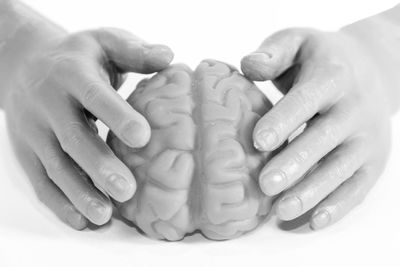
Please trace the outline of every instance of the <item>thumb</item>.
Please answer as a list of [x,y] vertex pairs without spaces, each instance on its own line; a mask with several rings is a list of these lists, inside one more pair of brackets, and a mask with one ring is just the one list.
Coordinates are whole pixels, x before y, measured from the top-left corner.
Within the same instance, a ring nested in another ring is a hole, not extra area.
[[241,67],[242,71],[249,79],[257,81],[273,80],[290,68],[297,59],[297,55],[307,36],[308,30],[297,28],[293,28],[277,32],[266,39],[264,41],[256,51],[244,57],[241,61]]
[[128,32],[120,29],[112,28],[103,28],[101,29],[91,31],[90,33],[97,41],[105,53],[106,59],[112,61],[116,66],[116,67],[125,72],[150,73],[162,70],[168,66],[174,57],[172,50],[168,46],[157,44],[149,44],[139,38]]

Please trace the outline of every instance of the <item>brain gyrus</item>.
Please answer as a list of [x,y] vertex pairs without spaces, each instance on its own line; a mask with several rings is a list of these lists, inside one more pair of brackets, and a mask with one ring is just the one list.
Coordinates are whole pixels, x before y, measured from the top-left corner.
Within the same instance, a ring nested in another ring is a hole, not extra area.
[[127,101],[138,111],[146,117],[151,127],[151,139],[144,148],[130,148],[110,132],[108,138],[108,142],[113,151],[131,170],[137,181],[137,191],[132,199],[124,203],[117,203],[118,209],[122,216],[131,221],[151,238],[170,240],[179,240],[192,233],[199,232],[209,239],[221,240],[234,238],[254,229],[260,224],[271,209],[271,198],[263,195],[258,186],[258,175],[261,168],[270,158],[272,154],[255,150],[252,141],[252,131],[257,120],[271,108],[271,104],[257,87],[240,74],[236,69],[224,63],[212,60],[205,60],[193,71],[184,65],[174,65],[150,78],[140,82]]

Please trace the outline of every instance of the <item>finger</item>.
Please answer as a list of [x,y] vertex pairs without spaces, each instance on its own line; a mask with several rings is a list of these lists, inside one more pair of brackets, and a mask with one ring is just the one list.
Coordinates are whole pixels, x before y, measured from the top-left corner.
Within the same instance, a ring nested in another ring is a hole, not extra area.
[[113,82],[111,82],[112,87],[116,89],[117,90],[121,88],[121,87],[125,82],[127,80],[128,74],[121,74],[117,75],[117,79],[116,77]]
[[241,67],[242,71],[249,79],[259,81],[272,80],[279,76],[290,67],[296,60],[298,53],[310,30],[293,28],[280,31],[267,38],[256,51],[244,57],[241,61]]
[[316,118],[310,126],[305,129],[305,131],[296,138],[284,149],[268,162],[260,174],[260,187],[265,194],[271,196],[278,194],[295,183],[309,170],[328,153],[341,143],[347,138],[356,124],[356,118],[352,115],[352,111],[344,112],[345,107],[339,105],[333,108],[327,113]]
[[89,126],[93,131],[94,133],[98,134],[98,128],[94,119],[93,118],[89,118],[85,117],[87,118],[87,122]]
[[[150,127],[146,119],[129,105],[111,86],[108,82],[104,81],[100,75],[95,71],[99,67],[93,62],[82,62],[74,73],[69,79],[65,80],[64,85],[71,94],[93,115],[103,122],[126,144],[131,147],[142,147],[149,141],[151,133]],[[66,70],[68,74],[71,70]]]
[[342,78],[342,70],[336,66],[329,63],[317,65],[316,67],[314,62],[306,62],[303,66],[299,74],[300,79],[280,101],[266,114],[258,121],[254,129],[253,134],[254,146],[258,149],[264,151],[271,151],[275,149],[285,142],[291,134],[320,111],[325,110],[337,102],[345,85]]
[[351,178],[346,181],[335,191],[317,206],[310,220],[310,227],[315,230],[318,230],[328,226],[338,221],[342,218],[356,206],[362,202],[376,181],[376,176],[367,169],[359,169]]
[[300,64],[298,63],[293,64],[291,67],[278,77],[271,82],[275,85],[275,86],[282,94],[286,95],[293,86],[297,80],[299,76],[299,74],[301,70],[302,69]]
[[67,198],[48,177],[38,157],[30,150],[21,148],[18,144],[13,147],[17,147],[16,152],[29,179],[39,200],[49,208],[60,220],[77,230],[81,230],[87,227],[88,223],[87,219],[77,210]]
[[128,74],[124,72],[121,72],[121,69],[117,68],[115,64],[112,63],[114,62],[109,61],[108,63],[106,62],[105,61],[103,65],[104,69],[105,70],[101,71],[101,76],[102,76],[104,80],[109,81],[109,83],[115,90],[119,90],[123,83],[126,81]]
[[277,215],[282,220],[291,220],[303,214],[315,206],[338,187],[342,183],[354,174],[354,172],[360,168],[366,157],[364,141],[355,140],[350,142],[343,144],[326,157],[317,167],[317,168],[296,185],[284,193],[283,197],[278,201],[277,208]]
[[106,223],[110,220],[112,213],[112,208],[111,201],[105,196],[97,190],[83,171],[81,171],[71,159],[71,158],[62,151],[55,137],[46,137],[45,139],[37,140],[36,150],[50,178],[63,192],[66,196],[79,211],[94,224],[98,225],[102,225]]
[[132,197],[136,189],[136,182],[131,172],[114,154],[111,150],[104,142],[88,125],[84,120],[83,113],[79,114],[79,110],[75,107],[68,107],[65,102],[65,107],[58,105],[63,112],[53,114],[51,118],[51,125],[63,149],[90,177],[96,186],[106,191],[111,197],[120,202],[124,202]]
[[125,71],[129,71],[141,73],[150,73],[162,70],[169,65],[173,58],[173,53],[171,49],[165,45],[155,44],[149,44],[128,32],[120,29],[112,28],[102,28],[104,29],[95,30],[90,32],[99,43],[105,52],[106,56],[122,70]]

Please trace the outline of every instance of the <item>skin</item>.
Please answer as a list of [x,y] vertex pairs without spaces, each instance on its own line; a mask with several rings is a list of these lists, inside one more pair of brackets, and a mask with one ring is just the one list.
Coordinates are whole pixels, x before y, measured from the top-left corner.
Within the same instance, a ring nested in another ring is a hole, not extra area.
[[[128,105],[115,91],[123,81],[123,74],[127,72],[150,73],[164,69],[172,61],[173,54],[167,46],[149,44],[127,32],[117,29],[102,29],[70,34],[16,1],[0,0],[0,105],[6,115],[12,145],[38,196],[60,219],[76,229],[84,229],[89,222],[102,226],[111,216],[111,198],[122,203],[131,198],[136,188],[135,179],[124,164],[119,161],[98,135],[94,120],[98,118],[129,146],[140,147],[146,144],[150,136],[149,126],[145,119]],[[397,72],[400,66],[399,41],[400,9],[396,8],[346,27],[337,32],[323,32],[311,29],[292,29],[281,31],[266,39],[258,50],[242,59],[242,69],[248,78],[259,81],[271,80],[285,95],[281,101],[259,121],[254,130],[254,144],[259,150],[270,151],[279,148],[297,128],[306,123],[306,128],[264,167],[260,175],[260,187],[266,195],[280,195],[277,204],[277,215],[283,220],[291,220],[314,208],[310,223],[312,229],[320,229],[339,220],[364,198],[383,170],[390,147],[390,117],[399,107],[399,76]]]
[[110,220],[112,212],[111,198],[122,203],[132,197],[136,189],[135,179],[130,171],[113,153],[97,133],[97,129],[94,122],[97,118],[103,122],[130,147],[140,147],[145,145],[150,137],[150,128],[146,120],[126,102],[122,99],[116,91],[123,81],[123,76],[126,72],[149,73],[159,71],[168,66],[174,56],[167,46],[150,44],[123,30],[106,28],[70,34],[40,16],[18,2],[0,1],[0,32],[2,47],[0,51],[0,69],[2,84],[0,88],[1,106],[5,113],[11,140],[17,156],[26,172],[39,199],[46,205],[63,221],[75,229],[83,229],[91,222],[97,225],[103,225]]
[[242,70],[248,78],[257,81],[271,80],[285,96],[256,124],[253,134],[255,148],[264,151],[271,151],[281,146],[302,125],[306,125],[304,131],[288,143],[262,170],[259,177],[260,187],[267,196],[279,196],[276,202],[277,216],[282,220],[292,220],[313,209],[309,224],[313,230],[321,229],[338,221],[363,200],[384,169],[390,149],[390,117],[399,107],[399,75],[395,73],[400,69],[400,57],[398,51],[400,36],[400,6],[391,10],[348,26],[337,32],[323,32],[312,29],[287,29],[274,34],[265,40],[257,50],[243,58],[241,64]]

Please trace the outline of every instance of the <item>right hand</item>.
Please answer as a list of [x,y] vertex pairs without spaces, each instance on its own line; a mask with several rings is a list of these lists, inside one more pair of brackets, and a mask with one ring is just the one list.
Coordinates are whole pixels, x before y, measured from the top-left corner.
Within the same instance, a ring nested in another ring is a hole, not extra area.
[[89,221],[97,225],[102,225],[110,220],[112,212],[110,197],[119,202],[124,202],[134,195],[136,188],[135,179],[130,171],[113,153],[97,133],[97,129],[94,121],[97,117],[103,122],[122,140],[130,147],[142,147],[150,140],[150,128],[145,118],[124,101],[116,91],[122,81],[122,74],[126,72],[151,73],[161,70],[168,66],[173,57],[172,51],[166,46],[148,44],[125,31],[114,29],[101,29],[77,33],[49,42],[47,46],[35,51],[26,63],[18,69],[18,78],[11,81],[11,85],[3,101],[11,140],[16,153],[30,180],[40,200],[45,204],[62,220],[76,229],[84,229]]

